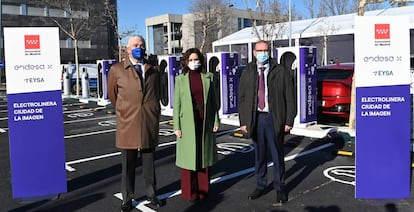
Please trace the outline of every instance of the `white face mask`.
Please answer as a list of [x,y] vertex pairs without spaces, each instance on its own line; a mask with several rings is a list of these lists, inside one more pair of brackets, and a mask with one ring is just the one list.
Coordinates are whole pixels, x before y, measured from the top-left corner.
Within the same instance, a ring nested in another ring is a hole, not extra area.
[[188,67],[192,70],[197,70],[201,65],[199,60],[193,60],[195,61],[191,61],[188,63]]

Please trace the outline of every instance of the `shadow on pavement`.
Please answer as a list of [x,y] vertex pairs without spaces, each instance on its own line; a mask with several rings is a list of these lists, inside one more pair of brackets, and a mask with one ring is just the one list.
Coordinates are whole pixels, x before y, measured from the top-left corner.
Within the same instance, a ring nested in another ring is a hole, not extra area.
[[[336,133],[333,133],[323,138],[312,142],[304,148],[301,152],[307,151],[321,145],[328,143],[333,143],[334,145],[322,151],[327,151],[332,154],[318,154],[315,160],[310,159],[310,157],[314,157],[314,154],[310,154],[305,156],[296,158],[294,159],[296,162],[290,169],[286,170],[286,174],[285,178],[287,183],[286,187],[288,192],[292,191],[295,188],[303,181],[308,177],[310,173],[318,167],[327,162],[335,159],[337,155],[335,150],[343,148],[345,142],[342,136]],[[293,176],[293,178],[289,178]]]

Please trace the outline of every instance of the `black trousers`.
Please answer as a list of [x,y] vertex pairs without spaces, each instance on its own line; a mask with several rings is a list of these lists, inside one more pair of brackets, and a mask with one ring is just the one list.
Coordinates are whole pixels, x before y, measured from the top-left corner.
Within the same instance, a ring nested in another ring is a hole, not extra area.
[[257,113],[256,131],[253,137],[253,142],[255,150],[255,175],[257,182],[257,188],[264,189],[267,185],[267,155],[269,154],[273,163],[273,187],[278,191],[283,190],[285,186],[285,178],[284,180],[285,170],[284,157],[283,140],[278,140],[274,129],[274,125],[271,113]]
[[121,161],[122,165],[121,184],[121,191],[124,203],[134,198],[135,188],[135,172],[136,162],[139,155],[142,161],[142,167],[143,175],[145,186],[145,190],[147,197],[155,196],[156,186],[156,181],[154,163],[154,153],[155,149],[148,149],[144,150],[121,150]]

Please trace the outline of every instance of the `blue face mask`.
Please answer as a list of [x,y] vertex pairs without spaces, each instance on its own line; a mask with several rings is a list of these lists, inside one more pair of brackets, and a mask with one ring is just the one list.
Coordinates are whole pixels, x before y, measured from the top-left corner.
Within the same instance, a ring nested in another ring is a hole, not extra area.
[[140,60],[144,59],[145,55],[145,49],[141,48],[142,47],[138,47],[131,50],[132,55],[135,59]]
[[256,58],[259,63],[264,64],[268,62],[269,58],[269,54],[266,52],[259,52],[256,54]]

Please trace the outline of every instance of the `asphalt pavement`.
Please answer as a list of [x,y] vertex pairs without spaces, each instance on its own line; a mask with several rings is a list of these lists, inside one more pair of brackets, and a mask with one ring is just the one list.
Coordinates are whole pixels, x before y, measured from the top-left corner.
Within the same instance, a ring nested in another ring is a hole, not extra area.
[[[235,136],[238,127],[223,124],[217,134],[217,141],[219,161],[211,168],[211,189],[207,200],[191,202],[180,198],[180,171],[175,165],[175,138],[172,129],[170,116],[162,116],[160,123],[160,144],[156,152],[155,162],[157,179],[158,195],[164,205],[159,208],[153,208],[144,201],[143,183],[141,165],[138,161],[136,172],[136,193],[133,211],[163,211],[167,212],[196,211],[239,211],[310,212],[322,211],[331,212],[366,211],[406,212],[414,210],[413,188],[411,186],[411,198],[403,199],[355,199],[355,154],[347,155],[337,154],[338,150],[354,151],[354,142],[346,135],[339,132],[322,138],[315,138],[293,135],[286,135],[285,146],[286,178],[289,195],[289,201],[281,206],[275,205],[276,193],[271,187],[271,174],[272,164],[268,163],[269,173],[268,192],[257,200],[249,200],[246,196],[255,189],[254,166],[254,151],[251,140]],[[120,186],[120,176],[121,170],[119,150],[115,148],[115,117],[112,108],[98,105],[93,101],[84,103],[75,98],[65,98],[63,104],[67,182],[68,191],[50,199],[26,201],[12,199],[7,112],[7,100],[5,96],[0,96],[0,211],[62,211],[107,212],[117,211],[121,203]]]

